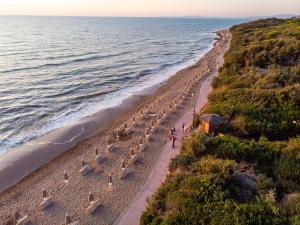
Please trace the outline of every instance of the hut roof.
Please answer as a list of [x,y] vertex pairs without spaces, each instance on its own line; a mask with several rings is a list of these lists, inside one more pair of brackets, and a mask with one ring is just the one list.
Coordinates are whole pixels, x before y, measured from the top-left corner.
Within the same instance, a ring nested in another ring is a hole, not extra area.
[[216,114],[203,114],[200,116],[200,120],[205,122],[208,123],[216,125],[221,124],[225,123],[224,122],[223,118],[220,116]]

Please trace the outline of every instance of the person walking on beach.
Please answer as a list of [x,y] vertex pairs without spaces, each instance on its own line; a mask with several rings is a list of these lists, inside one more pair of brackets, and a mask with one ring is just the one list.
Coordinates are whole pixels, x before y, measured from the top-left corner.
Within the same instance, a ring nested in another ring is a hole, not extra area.
[[175,148],[175,144],[176,138],[174,134],[172,137],[172,148]]
[[183,123],[182,126],[182,131],[184,135],[185,129],[185,123]]
[[170,128],[170,136],[173,136],[174,134],[173,128]]
[[172,127],[170,130],[170,134],[171,136],[175,134],[176,130],[175,127]]

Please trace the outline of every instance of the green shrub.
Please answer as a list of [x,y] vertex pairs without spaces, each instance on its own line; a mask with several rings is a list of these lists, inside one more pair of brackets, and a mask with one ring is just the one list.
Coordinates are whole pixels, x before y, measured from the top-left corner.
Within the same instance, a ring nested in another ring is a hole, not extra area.
[[195,160],[194,153],[192,152],[185,152],[183,153],[178,155],[174,158],[171,161],[169,165],[169,169],[171,172],[175,171],[178,167],[182,169],[188,169]]
[[140,225],[146,225],[151,224],[152,220],[153,222],[154,216],[149,213],[146,211],[144,212],[143,213],[140,219]]
[[185,152],[193,152],[194,156],[196,157],[200,157],[203,153],[206,148],[205,144],[209,141],[209,137],[205,134],[199,131],[195,132],[193,132],[182,145],[182,151]]
[[209,103],[205,110],[206,112],[221,114],[229,121],[227,130],[242,137],[246,137],[259,138],[262,134],[272,140],[280,140],[287,139],[300,133],[300,126],[296,127],[292,124],[292,120],[300,120],[300,68],[300,41],[291,34],[297,34],[299,31],[299,20],[279,20],[267,19],[269,20],[256,21],[232,27],[231,30],[233,36],[230,49],[226,52],[224,66],[220,70],[220,75],[213,80],[213,87],[215,88],[209,98]]
[[231,160],[224,160],[218,159],[212,156],[202,157],[199,161],[196,161],[192,166],[193,173],[202,175],[206,175],[208,177],[212,178],[220,176],[223,178],[228,179],[230,178],[237,167],[237,163],[235,161]]
[[156,224],[167,225],[213,224],[224,225],[230,224],[237,225],[243,224],[247,225],[266,224],[288,224],[287,219],[280,214],[277,207],[261,200],[258,200],[252,203],[238,204],[231,199],[229,194],[225,194],[229,191],[224,190],[220,184],[212,180],[199,179],[196,175],[192,175],[184,178],[176,189],[170,189],[163,200],[166,208],[160,213],[161,217],[153,215],[154,216],[149,216],[149,211],[143,214],[144,221],[148,221],[148,225]]
[[289,216],[298,216],[296,215],[300,216],[300,192],[296,193],[295,193],[290,196],[286,206],[286,209]]
[[278,31],[272,31],[266,34],[267,39],[268,38],[273,38],[279,35],[281,33]]
[[279,213],[273,211],[275,210],[267,204],[263,202],[255,202],[257,203],[249,204],[242,204],[238,206],[234,212],[235,223],[233,224],[244,225],[255,225],[259,224],[264,225],[280,225],[289,224],[288,219],[285,218],[279,215]]

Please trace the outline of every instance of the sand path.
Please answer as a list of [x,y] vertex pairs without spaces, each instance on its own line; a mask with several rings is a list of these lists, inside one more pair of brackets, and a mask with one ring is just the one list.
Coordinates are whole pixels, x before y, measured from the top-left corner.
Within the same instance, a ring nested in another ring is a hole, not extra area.
[[[139,225],[140,216],[146,208],[147,204],[146,200],[157,190],[164,181],[168,173],[168,166],[172,158],[179,154],[181,145],[183,141],[184,134],[183,133],[182,126],[183,122],[186,126],[192,125],[193,119],[193,115],[194,107],[188,109],[182,117],[177,121],[175,125],[177,142],[174,149],[172,147],[171,142],[167,143],[163,148],[163,150],[155,166],[153,171],[150,175],[148,181],[132,202],[124,212],[119,216],[114,225]],[[218,75],[217,69],[212,71],[211,75],[206,77],[204,81],[202,82],[199,93],[194,98],[196,101],[195,109],[197,113],[200,111],[207,101],[208,96],[212,89],[211,85],[212,81],[212,78]],[[218,66],[222,66],[224,62],[223,59],[223,54],[221,54],[217,57],[216,62]]]

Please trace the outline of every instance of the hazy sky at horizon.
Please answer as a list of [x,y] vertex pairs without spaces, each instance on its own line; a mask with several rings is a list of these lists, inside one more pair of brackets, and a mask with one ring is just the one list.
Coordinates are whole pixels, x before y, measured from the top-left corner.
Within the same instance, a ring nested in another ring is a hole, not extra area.
[[289,13],[296,14],[300,14],[300,0],[0,0],[0,15],[50,15],[73,16],[159,16],[202,16],[225,17],[266,16]]

